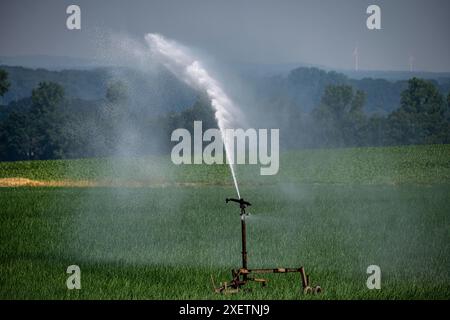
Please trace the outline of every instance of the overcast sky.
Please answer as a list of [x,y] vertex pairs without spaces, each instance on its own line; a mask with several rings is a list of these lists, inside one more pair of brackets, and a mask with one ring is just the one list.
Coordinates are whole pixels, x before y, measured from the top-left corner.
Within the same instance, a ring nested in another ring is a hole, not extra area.
[[[353,51],[358,45],[360,57],[360,69],[373,70],[409,70],[409,56],[414,56],[415,69],[426,71],[450,71],[450,0],[390,0],[386,1],[346,0],[300,0],[292,1],[240,0],[169,0],[157,1],[131,0],[127,1],[111,0],[0,0],[0,55],[7,56],[39,54],[78,57],[92,57],[98,49],[95,42],[99,32],[125,32],[139,38],[150,32],[157,32],[202,50],[219,60],[236,62],[273,63],[277,64],[302,62],[327,66],[338,69],[352,69],[354,64]],[[82,12],[82,31],[70,31],[66,29],[66,7],[70,4],[79,4]],[[382,30],[368,30],[366,26],[366,10],[369,4],[378,4],[381,8]]]

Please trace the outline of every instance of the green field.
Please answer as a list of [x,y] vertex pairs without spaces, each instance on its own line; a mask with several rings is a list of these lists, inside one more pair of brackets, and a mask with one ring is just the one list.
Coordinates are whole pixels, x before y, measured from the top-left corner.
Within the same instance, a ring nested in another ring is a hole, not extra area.
[[[173,166],[168,158],[156,157],[129,159],[68,160],[0,163],[0,179],[18,177],[44,181],[63,180],[87,180],[111,183],[112,187],[78,188],[31,187],[0,188],[0,299],[13,299],[267,299],[450,299],[450,145],[384,148],[361,148],[326,150],[307,150],[282,154],[279,175],[260,177],[258,166],[238,166],[237,171],[242,196],[253,202],[248,223],[249,267],[305,267],[313,281],[324,288],[323,295],[307,297],[301,293],[299,275],[270,275],[268,287],[262,289],[257,286],[235,295],[222,296],[212,293],[210,277],[214,276],[216,282],[230,280],[231,269],[240,266],[240,228],[238,207],[224,202],[224,198],[235,195],[227,166]],[[366,286],[366,268],[371,264],[380,265],[382,273],[382,290],[368,290]],[[80,265],[82,290],[66,289],[66,268],[73,264]],[[139,182],[139,188],[130,182]]]

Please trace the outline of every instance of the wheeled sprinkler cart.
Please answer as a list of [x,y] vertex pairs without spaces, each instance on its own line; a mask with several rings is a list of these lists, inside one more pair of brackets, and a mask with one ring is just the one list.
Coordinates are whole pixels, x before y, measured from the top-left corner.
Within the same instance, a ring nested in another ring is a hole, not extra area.
[[213,280],[214,291],[217,293],[236,293],[245,285],[250,281],[261,283],[262,287],[266,287],[268,280],[266,279],[253,277],[255,275],[273,273],[294,273],[292,272],[300,273],[302,287],[304,293],[320,293],[322,290],[320,286],[313,287],[310,283],[310,279],[303,266],[299,268],[284,268],[262,269],[248,269],[247,251],[246,244],[246,220],[247,214],[245,208],[252,205],[243,199],[226,198],[226,203],[230,202],[235,202],[239,204],[240,208],[241,227],[242,239],[242,268],[232,270],[232,280],[229,282],[221,283],[219,287],[216,287]]

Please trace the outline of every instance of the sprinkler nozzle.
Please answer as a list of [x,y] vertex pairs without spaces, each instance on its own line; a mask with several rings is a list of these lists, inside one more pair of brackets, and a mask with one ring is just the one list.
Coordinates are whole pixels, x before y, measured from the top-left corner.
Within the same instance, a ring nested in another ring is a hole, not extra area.
[[241,208],[244,208],[248,206],[252,206],[251,205],[247,200],[246,202],[243,198],[239,199],[231,198],[226,198],[226,203],[228,203],[230,201],[234,202],[239,203]]

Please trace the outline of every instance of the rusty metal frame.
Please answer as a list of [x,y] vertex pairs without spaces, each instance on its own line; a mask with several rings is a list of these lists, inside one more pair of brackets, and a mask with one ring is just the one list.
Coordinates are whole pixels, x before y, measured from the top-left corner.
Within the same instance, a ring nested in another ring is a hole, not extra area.
[[222,293],[226,294],[239,292],[240,289],[251,281],[261,283],[262,288],[266,286],[268,281],[267,279],[259,278],[255,278],[254,275],[263,274],[268,274],[272,273],[276,274],[283,273],[300,273],[301,277],[301,285],[305,294],[312,293],[318,293],[322,292],[322,288],[319,286],[312,286],[310,283],[310,278],[302,265],[300,268],[286,268],[248,269],[248,263],[246,241],[246,224],[245,219],[247,215],[245,211],[246,207],[251,206],[251,204],[243,199],[226,198],[226,203],[231,201],[234,202],[239,203],[240,208],[242,245],[242,268],[232,270],[232,281],[220,283],[219,287],[215,286],[214,280],[211,276],[213,286],[216,293]]

